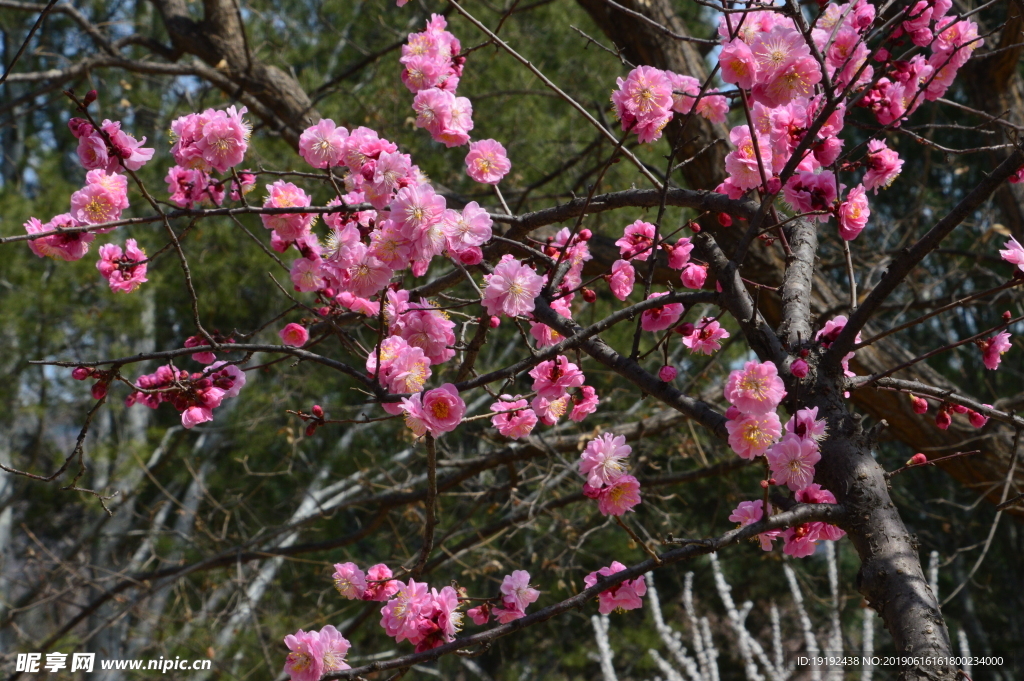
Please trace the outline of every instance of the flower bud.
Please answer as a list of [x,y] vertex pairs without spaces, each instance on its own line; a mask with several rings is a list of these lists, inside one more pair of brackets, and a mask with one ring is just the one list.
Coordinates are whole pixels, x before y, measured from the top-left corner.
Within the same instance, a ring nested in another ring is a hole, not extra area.
[[97,91],[94,89],[87,92],[83,99],[83,104],[86,108],[92,103],[96,101],[98,95]]
[[1009,321],[1012,317],[1012,313],[1008,310],[1002,314],[1002,317],[1004,321]]
[[928,462],[928,460],[926,455],[922,453],[916,453],[911,459],[907,461],[906,465],[921,465]]
[[960,405],[954,405],[953,408],[954,411],[959,414],[966,414],[970,411],[967,407]]
[[325,317],[329,315],[330,313],[330,308],[326,306],[321,306],[318,311],[320,315]]
[[981,428],[985,426],[989,418],[979,413],[972,410],[968,412],[968,418],[972,426],[976,428]]
[[592,237],[592,231],[586,228],[584,228],[579,232],[578,236],[579,240],[584,242],[589,241]]
[[945,406],[940,408],[936,415],[935,422],[937,427],[942,430],[947,430],[950,425],[951,425],[952,419],[948,409]]
[[681,335],[688,336],[694,333],[695,328],[694,324],[686,322],[675,327],[675,332]]
[[728,410],[725,413],[725,417],[730,420],[734,420],[740,417],[743,413],[735,406],[730,406]]
[[103,399],[107,395],[108,387],[107,382],[101,380],[94,384],[91,389],[92,397],[97,400]]
[[594,303],[597,298],[596,292],[593,290],[585,287],[582,291],[582,296],[584,300],[588,303]]
[[318,426],[317,422],[312,422],[306,427],[305,432],[306,437],[312,437],[315,433]]
[[314,404],[311,411],[313,415],[317,418],[322,419],[324,416],[324,412],[321,406],[317,404]]
[[928,401],[915,395],[910,395],[913,411],[918,414],[923,414],[927,413],[929,406]]
[[808,375],[809,369],[808,363],[802,359],[798,359],[791,363],[790,370],[791,374],[798,378],[804,378]]
[[72,374],[72,378],[75,380],[82,381],[87,379],[93,374],[90,370],[84,367],[78,367],[73,370]]
[[488,321],[489,327],[493,329],[494,328],[498,328],[501,322],[499,317],[495,316],[491,316]]
[[698,233],[702,230],[699,224],[695,222],[690,222],[687,226],[694,234]]
[[724,213],[720,213],[717,217],[719,224],[725,227],[731,226],[733,222],[732,217]]
[[664,365],[659,371],[659,379],[664,382],[670,382],[675,379],[678,374],[677,368],[669,365]]
[[761,480],[760,483],[760,487],[761,485],[762,489],[766,489],[770,486],[768,480]]

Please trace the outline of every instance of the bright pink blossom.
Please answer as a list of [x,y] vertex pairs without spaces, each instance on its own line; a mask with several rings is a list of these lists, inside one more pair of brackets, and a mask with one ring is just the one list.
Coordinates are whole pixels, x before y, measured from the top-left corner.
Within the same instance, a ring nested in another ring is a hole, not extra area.
[[417,583],[412,579],[405,585],[401,585],[394,598],[388,601],[381,611],[382,616],[381,625],[389,636],[393,637],[398,642],[409,640],[414,643],[418,643],[421,637],[419,626],[424,611],[430,611],[432,605],[427,583]]
[[516,570],[504,577],[500,589],[503,596],[503,601],[514,603],[519,610],[523,611],[540,597],[540,592],[530,586],[530,573],[523,570]]
[[[76,231],[30,240],[28,244],[33,253],[39,257],[48,257],[55,260],[74,261],[81,259],[88,251],[89,245],[95,238],[93,233],[82,231]],[[28,234],[36,234],[62,228],[65,229],[79,226],[68,212],[54,217],[47,223],[41,223],[37,218],[31,218],[23,224]]]
[[99,224],[120,219],[122,211],[130,207],[127,195],[127,177],[117,174],[108,174],[104,170],[98,169],[87,172],[85,187],[73,193],[70,200],[72,218],[82,224]]
[[[643,312],[641,316],[641,326],[644,331],[659,331],[674,327],[684,312],[684,307],[682,303],[670,303],[663,306],[648,309]],[[648,300],[668,295],[666,292],[656,292],[651,294]]]
[[448,241],[448,247],[460,250],[470,247],[479,247],[491,239],[492,233],[492,220],[487,212],[477,202],[473,201],[466,204],[462,211],[446,210],[442,218],[442,229]]
[[309,339],[309,331],[303,326],[296,323],[290,323],[279,331],[279,335],[283,344],[293,347],[302,347]]
[[145,251],[138,247],[135,239],[127,239],[124,251],[117,244],[106,244],[100,247],[97,268],[108,283],[112,291],[129,293],[134,291],[143,283],[149,281],[146,277],[147,268]]
[[333,120],[324,118],[314,125],[306,129],[299,138],[299,153],[307,163],[314,168],[322,169],[342,164],[346,140],[348,133],[346,128],[337,126]]
[[794,377],[802,379],[808,375],[809,371],[809,366],[805,359],[799,358],[790,363],[790,372]]
[[396,594],[401,587],[401,583],[396,580],[390,579],[393,575],[391,570],[384,564],[378,564],[368,568],[366,575],[367,586],[361,597],[362,600],[373,601],[387,601]]
[[324,651],[319,634],[315,632],[306,632],[300,629],[295,634],[291,634],[284,637],[284,642],[290,651],[286,658],[284,672],[288,674],[292,681],[318,681],[324,672]]
[[233,105],[224,110],[208,110],[203,114],[202,133],[195,140],[195,146],[202,154],[203,158],[210,167],[222,173],[241,163],[247,150],[250,127],[241,117],[247,112],[245,106],[238,111]]
[[1007,248],[1004,250],[1000,250],[1000,255],[1003,260],[1015,265],[1022,271],[1024,271],[1024,247],[1012,237],[1003,245]]
[[755,361],[748,361],[742,370],[736,370],[730,373],[724,392],[726,399],[746,414],[761,414],[774,411],[786,394],[783,382],[774,363],[770,361],[762,363]]
[[[286,214],[261,214],[260,218],[265,228],[273,230],[283,239],[291,241],[304,237],[308,232],[315,218],[315,214],[299,213],[290,213]],[[311,199],[303,190],[292,183],[283,180],[279,180],[267,186],[268,196],[262,207],[267,208],[304,207],[311,205]]]
[[797,413],[788,420],[785,426],[785,432],[791,433],[800,438],[811,439],[819,442],[825,439],[827,435],[828,428],[826,419],[817,419],[818,411],[818,407],[799,409]]
[[691,253],[694,247],[690,239],[685,237],[680,239],[673,245],[661,244],[661,248],[667,252],[668,258],[668,265],[671,269],[678,270],[682,269],[689,261]]
[[555,400],[561,398],[569,389],[582,386],[585,381],[585,376],[576,365],[568,361],[568,358],[560,354],[556,359],[539,363],[528,373],[534,380],[532,388],[539,396],[549,400]]
[[784,484],[794,491],[801,490],[813,481],[815,464],[821,459],[817,444],[813,438],[801,438],[792,434],[787,434],[780,442],[774,445],[767,451],[766,456],[774,477],[780,485]]
[[486,285],[482,302],[489,315],[505,314],[510,317],[521,316],[533,311],[535,306],[534,300],[539,295],[545,280],[535,272],[533,268],[518,261],[510,254],[506,254],[495,268],[493,273],[484,277]]
[[[624,580],[619,584],[599,593],[599,614],[608,614],[616,610],[628,611],[642,607],[642,598],[646,593],[645,576],[641,575],[632,580]],[[611,565],[589,574],[584,579],[584,583],[587,588],[595,586],[598,582],[599,577],[608,577],[626,569],[626,566],[614,560]]]
[[336,588],[341,596],[348,599],[360,599],[365,591],[367,586],[365,573],[354,563],[348,562],[334,565],[335,571],[332,577]]
[[492,139],[486,139],[470,143],[470,150],[466,157],[467,174],[475,181],[488,184],[498,184],[501,180],[511,169],[511,163],[508,159],[504,146]]
[[772,411],[764,414],[756,415],[741,414],[738,418],[727,421],[726,428],[729,434],[728,443],[735,453],[742,458],[751,459],[764,453],[779,437],[782,431],[782,426],[777,414]]
[[1001,359],[1001,355],[1006,353],[1012,346],[1009,332],[1001,332],[1001,333],[977,343],[983,352],[983,361],[986,367],[990,370],[994,370],[998,369]]
[[722,328],[718,321],[705,318],[695,325],[691,333],[683,336],[682,342],[692,352],[696,354],[712,355],[722,347],[719,341],[730,337],[729,332]]
[[830,218],[830,213],[837,196],[837,188],[835,175],[831,171],[825,170],[818,173],[803,171],[796,173],[785,185],[783,191],[785,199],[793,209],[802,213],[819,212],[815,217],[821,222],[827,222]]
[[598,498],[598,511],[604,515],[620,516],[630,510],[641,502],[639,481],[631,475],[626,474],[621,476],[608,486],[602,489]]
[[633,267],[628,261],[619,259],[615,261],[612,266],[612,273],[609,278],[609,286],[614,296],[621,301],[625,301],[632,291],[635,283],[635,272]]
[[567,394],[559,398],[551,400],[538,395],[531,400],[531,407],[542,424],[550,426],[555,425],[566,412],[569,408],[572,397]]
[[868,143],[868,153],[864,163],[868,170],[863,179],[863,186],[867,189],[871,189],[877,194],[878,188],[887,188],[901,172],[904,162],[895,151],[888,148],[885,141],[872,139]]
[[762,185],[762,171],[767,179],[771,177],[773,155],[770,141],[765,134],[757,134],[757,151],[755,149],[752,135],[748,126],[744,125],[732,128],[730,132],[730,139],[735,148],[726,157],[725,162],[726,170],[729,174],[728,180],[738,188],[744,190]]
[[323,664],[325,673],[349,669],[350,667],[345,660],[348,651],[351,645],[333,625],[325,625],[318,634],[323,652]]
[[572,393],[571,398],[572,407],[569,418],[575,422],[581,422],[588,415],[596,412],[599,402],[599,398],[594,388],[585,385]]
[[492,425],[497,428],[501,435],[513,439],[520,439],[529,435],[538,422],[538,416],[529,408],[527,400],[518,395],[514,396],[502,395],[498,401],[491,405],[490,411],[503,413],[495,413],[491,420]]
[[[730,521],[738,523],[741,527],[756,523],[763,518],[765,503],[761,500],[756,501],[741,501],[728,518]],[[781,536],[782,532],[777,529],[755,535],[763,551],[771,551],[773,547],[772,542]],[[769,504],[769,513],[772,508]]]
[[751,89],[758,75],[758,65],[751,48],[743,41],[738,38],[724,44],[719,57],[722,78],[725,82],[734,84],[743,89],[747,90]]
[[624,259],[630,260],[634,258],[640,261],[646,261],[650,256],[656,229],[653,224],[638,219],[633,223],[625,227],[623,236],[614,243],[619,247],[620,253]]
[[664,382],[671,382],[678,376],[678,370],[673,366],[669,365],[665,365],[660,368],[658,375],[660,380]]
[[623,460],[630,455],[632,448],[627,444],[624,436],[604,433],[600,436],[590,441],[581,455],[579,464],[580,472],[592,487],[599,488],[612,484],[622,476],[625,472]]
[[871,213],[869,208],[865,189],[863,185],[859,185],[848,193],[846,201],[841,204],[838,210],[839,234],[845,241],[851,241],[856,238],[866,225]]
[[694,262],[689,262],[683,268],[680,277],[682,284],[688,288],[697,290],[702,289],[706,281],[708,266],[706,265]]

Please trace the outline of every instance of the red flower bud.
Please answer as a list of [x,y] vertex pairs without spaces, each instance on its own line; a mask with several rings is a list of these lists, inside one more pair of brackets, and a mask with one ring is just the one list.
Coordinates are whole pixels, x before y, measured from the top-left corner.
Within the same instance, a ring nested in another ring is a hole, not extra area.
[[926,414],[930,406],[926,400],[915,395],[910,395],[913,411],[918,414]]
[[107,395],[108,387],[108,383],[102,380],[92,385],[91,392],[93,398],[98,400],[102,399]]
[[808,363],[802,359],[798,359],[791,363],[790,370],[791,374],[798,378],[804,378],[808,375],[809,369]]
[[593,290],[585,287],[582,291],[582,296],[584,300],[588,303],[594,303],[597,297],[596,292]]
[[1008,310],[1002,314],[1002,317],[1004,321],[1009,321],[1012,317],[1012,313]]
[[498,328],[501,322],[499,317],[495,316],[491,316],[488,321],[489,327],[493,329],[494,328]]
[[906,465],[920,465],[928,462],[928,460],[926,455],[922,453],[917,453],[909,460],[908,460]]
[[967,407],[960,405],[954,405],[953,408],[954,411],[959,414],[965,414],[970,411]]
[[770,486],[768,480],[761,480],[760,483],[762,489],[766,489]]
[[321,406],[315,403],[312,408],[312,414],[317,418],[322,419],[324,416],[324,412]]
[[325,317],[329,315],[330,313],[330,308],[326,306],[321,306],[318,311],[320,315]]
[[688,336],[694,332],[695,328],[694,324],[690,323],[684,323],[675,327],[675,332],[681,335]]
[[586,228],[584,228],[579,232],[578,237],[580,241],[589,241],[592,237],[592,231]]
[[318,426],[317,422],[313,422],[308,425],[305,430],[305,434],[308,438],[314,435]]
[[687,226],[695,234],[700,232],[701,228],[699,224],[695,222],[690,222]]
[[98,95],[97,91],[94,89],[87,92],[83,99],[83,103],[86,108],[97,99]]
[[717,217],[719,224],[725,227],[731,226],[733,222],[730,215],[724,213],[720,213]]
[[84,367],[78,367],[73,370],[72,374],[72,378],[75,380],[82,381],[88,379],[92,374],[91,370]]
[[951,425],[952,419],[947,406],[942,406],[936,414],[935,422],[937,427],[942,430],[946,430]]

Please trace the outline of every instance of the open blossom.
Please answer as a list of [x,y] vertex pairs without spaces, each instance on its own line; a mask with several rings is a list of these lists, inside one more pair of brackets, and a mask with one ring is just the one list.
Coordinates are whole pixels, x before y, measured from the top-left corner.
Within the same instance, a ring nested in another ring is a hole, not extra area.
[[279,331],[279,335],[283,344],[294,347],[302,347],[309,339],[309,331],[303,326],[296,323],[290,323]]
[[695,354],[703,354],[709,356],[721,348],[720,341],[730,337],[729,332],[722,328],[718,321],[705,318],[698,323],[690,334],[683,336],[682,343]]
[[[836,499],[832,492],[822,488],[819,484],[813,483],[796,492],[795,497],[798,502],[810,504],[836,504]],[[811,533],[820,539],[837,541],[847,533],[837,526],[823,522],[810,523]]]
[[389,600],[381,611],[382,617],[380,625],[385,629],[388,636],[394,637],[397,643],[407,640],[417,643],[421,636],[418,626],[420,622],[423,611],[431,608],[431,600],[427,584],[416,582],[411,577],[407,585],[401,585],[393,600]]
[[791,433],[800,438],[811,439],[819,442],[825,439],[827,435],[828,428],[826,419],[817,419],[818,411],[818,407],[799,409],[796,414],[787,421],[785,428],[786,433]]
[[322,169],[342,164],[346,140],[348,133],[346,128],[337,126],[333,120],[325,118],[305,130],[299,138],[299,153],[307,163],[314,168]]
[[751,48],[743,41],[738,38],[724,44],[719,56],[722,78],[725,82],[737,85],[741,88],[747,90],[751,89],[757,77],[758,65]]
[[[284,240],[290,241],[302,238],[307,234],[315,218],[315,214],[299,213],[290,213],[286,214],[261,214],[260,218],[265,228],[273,230]],[[300,188],[289,182],[279,180],[267,186],[268,196],[262,207],[269,208],[304,207],[311,205],[311,198]]]
[[609,286],[614,296],[621,301],[625,301],[632,291],[635,283],[635,272],[633,267],[628,261],[619,259],[615,261],[612,266],[612,272],[609,278]]
[[661,248],[667,252],[668,258],[668,265],[671,269],[680,270],[689,262],[690,256],[694,246],[690,239],[685,237],[680,239],[673,245],[662,243]]
[[[758,522],[763,518],[765,503],[761,500],[740,502],[727,519],[738,524],[742,527]],[[763,551],[771,551],[773,547],[772,542],[783,534],[780,530],[773,530],[755,535]],[[769,513],[771,513],[771,506],[769,505]]]
[[851,241],[856,238],[866,225],[871,213],[869,208],[865,189],[863,185],[859,185],[848,193],[846,201],[841,204],[838,210],[839,234],[845,241]]
[[534,301],[543,287],[544,279],[535,272],[533,268],[518,261],[510,254],[506,254],[495,268],[493,273],[484,277],[487,284],[482,301],[489,315],[499,315],[503,313],[511,317],[521,316],[533,311],[535,306]]
[[593,487],[600,488],[612,484],[622,476],[625,471],[623,463],[624,459],[629,456],[632,450],[627,444],[624,436],[604,433],[600,436],[590,441],[581,455],[579,465],[581,474],[587,479],[587,483]]
[[318,681],[324,672],[324,651],[319,634],[315,632],[306,632],[300,629],[295,634],[291,634],[284,637],[284,642],[290,651],[286,658],[284,670],[290,677],[292,681]]
[[568,358],[563,355],[559,355],[553,360],[549,360],[540,363],[528,373],[534,380],[532,388],[539,396],[549,400],[555,400],[561,398],[569,389],[582,386],[585,381],[585,376],[576,365],[568,361]]
[[599,402],[599,398],[594,387],[584,385],[580,388],[572,393],[571,398],[571,403],[572,407],[569,418],[575,422],[581,422],[588,415],[596,412]]
[[764,453],[779,437],[782,431],[781,423],[776,413],[770,412],[764,414],[756,415],[742,414],[737,418],[726,421],[726,428],[729,434],[728,443],[735,453],[742,458],[751,459]]
[[[72,261],[81,259],[88,251],[89,245],[95,238],[94,234],[84,231],[76,231],[30,240],[28,244],[33,253],[39,257],[48,257],[55,260]],[[62,228],[78,227],[78,223],[68,212],[54,217],[47,223],[43,223],[36,218],[31,218],[23,224],[27,234],[36,234]]]
[[755,361],[748,361],[742,370],[736,370],[730,373],[724,393],[727,400],[745,414],[761,414],[774,411],[786,394],[783,382],[774,363],[770,361],[762,363]]
[[[665,305],[649,309],[644,311],[641,316],[641,326],[644,331],[659,331],[674,327],[684,312],[684,307],[682,303],[670,303]],[[651,299],[668,295],[665,291],[658,293],[652,293],[648,299]]]
[[702,289],[706,281],[708,267],[706,265],[693,262],[689,262],[683,267],[680,277],[681,283],[688,288],[697,290]]
[[[619,584],[599,593],[599,614],[608,614],[615,610],[627,611],[642,607],[642,598],[646,593],[645,576],[641,575],[632,580],[625,580]],[[584,583],[587,588],[595,586],[598,582],[598,578],[611,576],[626,569],[625,565],[617,561],[613,561],[610,566],[591,573],[584,578]]]
[[500,590],[503,595],[503,602],[512,602],[519,610],[523,611],[540,597],[540,592],[530,586],[530,573],[524,570],[516,570],[504,577]]
[[315,260],[304,258],[299,258],[294,261],[290,270],[290,277],[296,290],[302,292],[310,292],[322,289],[326,286],[322,262],[318,258]]
[[492,425],[496,428],[502,436],[514,439],[520,439],[529,435],[538,422],[538,418],[535,412],[530,408],[527,400],[518,395],[513,397],[509,395],[502,395],[498,402],[493,403],[489,409],[493,412],[506,412],[504,413],[495,413],[491,420]]
[[477,202],[473,201],[466,204],[462,211],[446,210],[442,218],[442,230],[448,241],[448,247],[460,250],[471,247],[479,247],[491,239],[492,233],[492,220],[486,210],[480,207]]
[[623,236],[614,243],[619,247],[621,256],[626,260],[634,259],[645,262],[651,255],[651,248],[656,231],[655,225],[641,220],[637,220],[624,228]]
[[813,438],[801,438],[788,433],[780,442],[772,446],[766,454],[773,476],[780,485],[784,484],[794,491],[801,490],[813,481],[815,464],[821,459],[817,444]]
[[1004,245],[1006,250],[1000,250],[1000,255],[1003,260],[1017,266],[1019,270],[1024,271],[1024,247],[1012,237]]
[[325,673],[349,669],[350,667],[345,660],[348,651],[351,645],[333,625],[325,625],[318,634],[323,652],[323,664]]
[[619,89],[613,92],[611,99],[615,107],[616,116],[620,119],[623,130],[635,130],[641,143],[653,142],[660,138],[663,128],[672,119],[673,93],[672,83],[665,72],[651,66],[639,66],[631,71],[626,79],[618,78],[617,83]]
[[[735,148],[726,157],[725,162],[726,170],[729,174],[729,179],[737,187],[744,190],[753,188],[762,184],[762,170],[766,179],[771,177],[773,155],[770,141],[765,134],[757,134],[757,149],[755,150],[754,142],[748,125],[733,127],[730,132],[730,140]],[[761,165],[757,164],[760,157]]]
[[367,569],[366,576],[366,589],[360,599],[368,601],[388,601],[396,594],[401,587],[401,583],[392,579],[393,573],[385,564],[377,564]]
[[492,139],[486,139],[470,143],[470,150],[466,157],[467,174],[474,180],[481,183],[498,184],[501,180],[511,169],[511,163],[508,159],[505,148],[498,142]]
[[[562,340],[561,334],[545,324],[535,322],[531,322],[530,334],[536,339],[538,348],[551,346],[556,344]],[[551,303],[551,308],[564,318],[571,319],[572,314],[571,309],[571,304],[572,296],[567,296],[557,299]]]
[[783,191],[785,199],[796,211],[807,213],[816,211],[820,213],[814,216],[821,222],[827,222],[830,218],[829,212],[832,208],[837,196],[837,187],[835,175],[831,171],[825,170],[818,173],[803,171],[796,173],[785,185]]
[[983,361],[986,367],[991,370],[996,370],[1001,362],[1001,355],[1007,352],[1012,346],[1009,332],[1001,332],[1001,333],[977,343],[983,352]]
[[124,251],[117,244],[106,244],[100,247],[97,268],[108,283],[112,291],[129,293],[134,291],[143,283],[149,281],[146,277],[147,268],[145,251],[138,247],[135,239],[127,239]]
[[427,431],[434,437],[439,437],[444,433],[453,431],[459,424],[465,412],[466,406],[454,385],[448,383],[434,389],[412,397],[419,403],[418,415]]
[[641,502],[639,481],[631,475],[626,474],[621,476],[610,485],[602,489],[598,497],[598,508],[600,513],[604,515],[620,516],[630,510]]
[[335,571],[333,575],[334,584],[340,595],[348,599],[360,599],[366,588],[366,580],[365,573],[354,563],[349,562],[341,564],[334,564]]
[[863,186],[867,189],[871,189],[877,194],[878,188],[887,188],[900,173],[904,163],[899,157],[898,153],[888,148],[884,140],[873,140],[868,141],[868,153],[864,163],[868,170],[863,179]]
[[531,400],[530,406],[537,416],[540,422],[548,426],[556,425],[560,419],[568,410],[572,399],[570,395],[566,394],[559,398],[553,400],[538,395]]
[[81,224],[99,224],[120,219],[123,211],[130,206],[127,196],[127,180],[125,176],[98,169],[87,172],[85,187],[73,193],[70,199],[71,208],[70,213],[72,218]]

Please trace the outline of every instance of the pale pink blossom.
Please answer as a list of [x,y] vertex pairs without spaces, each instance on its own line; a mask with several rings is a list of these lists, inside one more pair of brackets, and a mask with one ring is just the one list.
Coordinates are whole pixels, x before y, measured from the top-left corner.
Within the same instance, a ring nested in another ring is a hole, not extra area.
[[720,341],[730,337],[729,332],[722,328],[718,321],[705,318],[694,327],[693,333],[683,336],[682,343],[694,353],[710,356],[721,348]]
[[630,455],[632,448],[626,444],[625,436],[604,433],[599,437],[589,441],[580,458],[579,465],[580,473],[587,479],[587,483],[593,487],[598,488],[613,484],[617,480],[625,473],[624,460]]
[[[812,504],[836,504],[836,498],[829,490],[823,489],[820,485],[815,483],[808,486],[796,492],[795,497],[798,502]],[[834,525],[822,522],[809,523],[808,534],[816,539],[822,539],[836,541],[846,535],[845,531]]]
[[[530,322],[530,333],[536,340],[538,348],[551,346],[556,344],[562,340],[561,334],[545,324],[534,322]],[[551,303],[551,308],[561,316],[567,319],[571,319],[571,304],[572,296],[568,296],[557,299]]]
[[621,516],[641,502],[639,481],[631,475],[626,474],[621,476],[608,486],[602,489],[598,498],[598,508],[600,513],[604,515]]
[[[642,598],[646,593],[645,576],[641,575],[632,580],[626,580],[598,594],[599,614],[608,614],[615,610],[627,611],[642,607]],[[608,577],[626,569],[625,565],[614,560],[611,565],[589,574],[584,579],[584,583],[587,588],[597,585],[599,577]]]
[[757,415],[741,414],[738,418],[726,421],[726,428],[729,434],[728,443],[735,453],[742,458],[751,459],[764,453],[780,437],[782,430],[781,423],[777,414],[773,412]]
[[345,660],[348,651],[351,645],[333,625],[325,625],[318,634],[323,652],[323,664],[325,673],[349,669],[350,667]]
[[761,83],[768,83],[780,77],[792,63],[810,57],[810,49],[803,37],[796,29],[781,24],[775,26],[769,31],[756,33],[750,43],[752,52],[757,64],[758,75],[757,81]]
[[182,412],[181,417],[181,421],[184,428],[189,429],[201,423],[212,421],[213,419],[212,408],[197,405],[189,407]]
[[323,275],[323,267],[319,258],[315,260],[311,260],[306,258],[299,258],[294,261],[290,270],[290,277],[296,290],[302,292],[310,292],[319,290],[324,288],[326,284]]
[[502,395],[499,400],[491,405],[490,410],[495,413],[491,420],[492,425],[496,428],[502,436],[514,439],[520,439],[529,435],[538,422],[538,417],[529,406],[528,401],[518,396]]
[[1000,250],[1000,255],[1003,260],[1015,265],[1022,271],[1024,271],[1024,247],[1012,237],[1003,245],[1007,248],[1004,250]]
[[628,261],[620,259],[615,261],[612,266],[612,273],[609,278],[609,286],[614,296],[621,301],[625,301],[632,291],[635,283],[635,272],[633,267]]
[[495,618],[499,623],[504,624],[520,619],[525,616],[525,612],[514,607],[495,607],[491,610]]
[[432,364],[443,364],[455,355],[455,350],[450,347],[455,344],[454,323],[445,317],[442,312],[428,307],[421,307],[422,302],[415,307],[407,310],[398,315],[390,325],[393,333],[400,335],[408,341],[410,345],[422,348]]
[[[684,312],[684,306],[680,303],[670,303],[665,305],[649,309],[644,311],[641,316],[641,326],[644,331],[659,331],[674,327]],[[666,292],[657,292],[651,294],[648,300],[668,295]]]
[[453,210],[446,210],[442,217],[442,229],[448,241],[449,248],[460,250],[470,247],[479,247],[491,239],[492,233],[492,220],[487,212],[476,201],[468,202],[461,212]]
[[743,89],[747,90],[751,89],[757,78],[758,65],[751,48],[743,41],[738,38],[724,44],[719,55],[719,59],[721,66],[721,74],[723,81],[734,84]]
[[[90,232],[76,231],[30,240],[28,244],[33,253],[39,257],[48,257],[55,260],[74,261],[81,259],[88,251],[89,245],[96,236]],[[42,223],[36,218],[31,218],[23,224],[27,234],[36,234],[62,228],[66,229],[79,226],[68,212],[54,217],[47,223]]]
[[888,148],[885,141],[872,139],[868,143],[868,153],[864,163],[868,170],[863,179],[863,186],[867,189],[871,189],[877,194],[878,189],[888,187],[901,172],[904,162],[895,151]]
[[472,142],[465,160],[468,175],[477,182],[489,184],[498,184],[501,180],[511,169],[511,164],[507,157],[506,151],[503,145],[492,139],[486,139]]
[[295,634],[291,634],[284,637],[284,642],[290,651],[286,658],[284,672],[288,674],[292,681],[318,681],[324,672],[324,649],[319,635],[315,632],[306,632],[300,629]]
[[575,422],[581,422],[588,415],[596,412],[599,402],[599,398],[594,387],[584,385],[580,388],[572,393],[571,398],[572,407],[569,418]]
[[533,311],[535,307],[534,301],[543,287],[544,279],[535,272],[533,268],[518,261],[510,254],[506,254],[495,268],[493,273],[484,277],[486,284],[482,303],[490,315],[504,314],[511,317],[521,316]]
[[520,611],[524,611],[527,607],[539,598],[540,592],[530,586],[530,573],[523,570],[516,570],[504,577],[500,588],[504,602],[512,602]]
[[707,265],[694,262],[689,262],[683,268],[680,275],[681,282],[685,287],[698,290],[702,288],[706,282],[708,266]]
[[787,434],[782,440],[771,447],[766,454],[773,476],[780,485],[787,485],[791,490],[797,491],[804,488],[813,481],[815,465],[821,458],[817,444],[813,438],[802,438],[792,434]]
[[571,397],[567,394],[559,398],[552,400],[546,398],[538,395],[531,400],[531,407],[537,416],[540,422],[548,426],[554,426],[566,412],[571,401]]
[[983,362],[987,369],[992,370],[998,369],[1001,359],[1001,355],[1006,353],[1012,346],[1009,332],[1001,332],[1001,333],[977,343],[983,352]]
[[539,396],[549,400],[555,400],[561,398],[569,389],[582,386],[585,381],[585,376],[576,365],[568,361],[568,358],[563,355],[559,355],[553,360],[549,360],[540,363],[528,373],[534,380],[532,388]]
[[100,169],[87,172],[85,187],[71,194],[71,217],[79,223],[90,224],[99,224],[120,219],[123,210],[129,207],[127,195],[127,178],[118,174],[109,174]]
[[309,339],[309,331],[303,326],[296,323],[290,323],[279,331],[279,335],[283,344],[292,347],[302,347]]
[[127,239],[124,251],[117,244],[106,244],[100,247],[97,268],[107,281],[112,291],[129,293],[134,291],[143,283],[149,281],[146,277],[147,268],[145,251],[138,247],[135,239]]
[[487,624],[490,619],[491,612],[491,608],[489,604],[485,603],[480,606],[468,609],[466,613],[474,623],[479,626]]
[[[763,518],[765,503],[761,500],[756,501],[741,501],[728,518],[730,521],[738,523],[741,527],[753,524],[759,521]],[[782,532],[777,529],[755,535],[763,551],[771,551],[773,547],[773,541],[781,536]],[[769,513],[771,513],[771,506],[769,505]]]
[[828,426],[826,419],[817,419],[818,407],[800,409],[785,425],[785,432],[791,433],[800,438],[809,439],[819,442],[827,437]]
[[309,127],[299,136],[299,153],[308,164],[314,168],[322,169],[342,164],[348,132],[346,128],[337,126],[333,120],[324,118],[314,125]]
[[364,245],[360,243],[354,246],[352,252],[356,259],[354,264],[348,267],[345,271],[346,276],[343,285],[346,290],[361,298],[368,298],[385,288],[390,281],[394,273],[392,269],[369,253],[369,249]]
[[774,363],[770,361],[762,363],[755,361],[748,361],[742,370],[736,370],[730,373],[724,392],[725,398],[732,404],[737,406],[743,414],[762,414],[774,411],[786,394],[783,382]]
[[[283,239],[291,241],[304,237],[308,232],[315,218],[315,214],[299,213],[287,214],[261,214],[260,218],[265,228],[273,230]],[[267,186],[268,195],[262,207],[266,208],[305,207],[311,205],[311,199],[303,190],[292,183],[283,180],[279,180]]]
[[[767,179],[771,177],[773,155],[770,141],[765,134],[757,134],[757,150],[755,151],[753,137],[748,126],[744,125],[732,128],[730,132],[730,139],[735,148],[727,155],[725,160],[726,170],[729,174],[729,179],[736,187],[746,190],[762,185],[762,171]],[[761,165],[757,162],[760,158]]]
[[382,616],[381,625],[389,636],[394,637],[397,643],[408,639],[415,644],[421,637],[418,626],[424,610],[429,610],[432,606],[427,584],[417,582],[410,578],[408,584],[401,585],[394,598],[388,601],[381,611]]
[[334,565],[335,571],[332,576],[335,587],[341,596],[348,599],[360,599],[365,591],[367,586],[365,573],[354,563],[347,562]]

